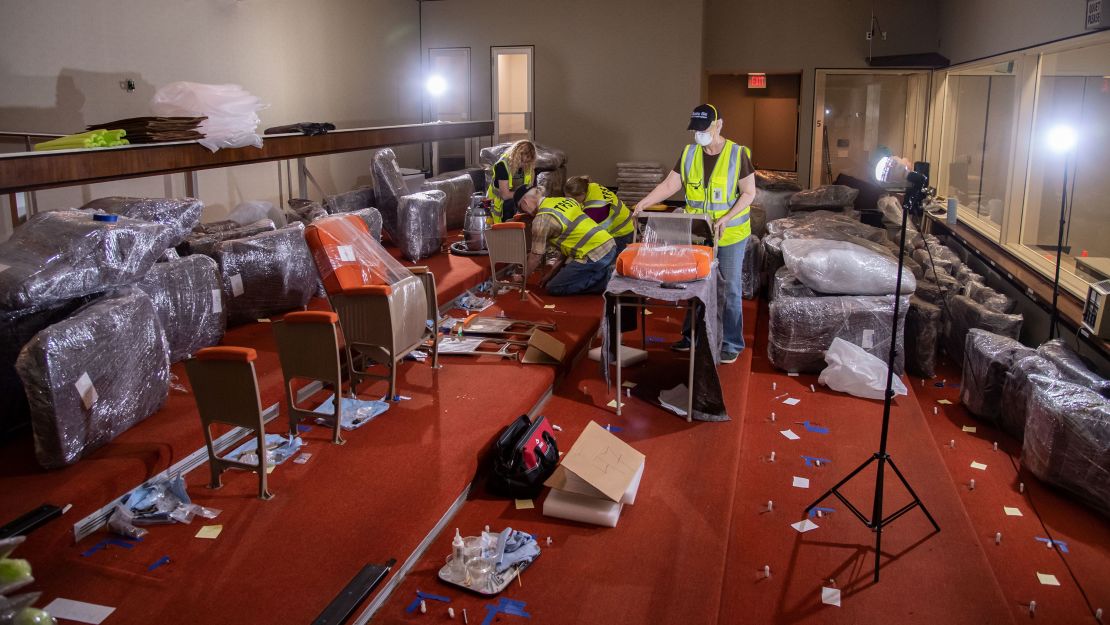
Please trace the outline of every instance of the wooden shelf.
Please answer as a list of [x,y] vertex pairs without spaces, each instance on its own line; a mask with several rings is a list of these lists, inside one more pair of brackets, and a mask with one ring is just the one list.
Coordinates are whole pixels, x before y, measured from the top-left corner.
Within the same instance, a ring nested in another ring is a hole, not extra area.
[[331,154],[445,140],[490,136],[494,133],[493,121],[480,121],[419,124],[331,131],[326,135],[309,136],[293,134],[263,136],[263,147],[222,149],[214,153],[195,142],[148,144],[95,149],[19,153],[0,155],[0,194],[191,171]]

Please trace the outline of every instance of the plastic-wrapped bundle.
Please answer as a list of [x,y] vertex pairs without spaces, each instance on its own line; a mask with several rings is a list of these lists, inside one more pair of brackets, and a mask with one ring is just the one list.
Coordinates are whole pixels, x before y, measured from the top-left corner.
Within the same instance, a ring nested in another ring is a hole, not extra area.
[[42,467],[53,468],[71,464],[89,452],[103,445],[159,409],[169,393],[169,364],[166,340],[154,307],[148,296],[136,288],[99,299],[37,334],[20,352],[16,367],[25,387],[31,411],[36,456]]
[[221,232],[235,229],[241,227],[242,224],[230,219],[213,222],[198,223],[191,232],[198,234],[207,234]]
[[840,241],[854,244],[874,253],[895,258],[894,254],[887,245],[864,238],[840,228],[833,222],[816,221],[802,224],[784,231],[781,236],[785,239],[802,239]]
[[171,235],[168,242],[169,247],[179,245],[198,224],[204,208],[203,202],[193,198],[146,198],[124,197],[106,197],[93,200],[84,205],[81,209],[95,209],[108,213],[162,224],[170,229]]
[[859,193],[858,189],[842,185],[825,185],[813,189],[803,190],[796,193],[789,199],[789,209],[794,210],[807,210],[835,208],[853,208],[855,200]]
[[1001,313],[1012,313],[1016,306],[1017,302],[1003,294],[983,284],[973,281],[969,281],[962,288],[962,292],[973,300],[981,304],[990,310]]
[[934,266],[939,269],[943,269],[947,273],[954,276],[962,266],[964,264],[957,254],[947,247],[939,243],[927,242],[928,251],[927,254],[931,252],[931,258],[927,255],[924,262],[919,259],[923,266],[928,267]]
[[[533,142],[536,149],[536,160],[535,167],[536,171],[551,171],[565,166],[567,161],[566,154],[561,150]],[[485,166],[491,168],[514,143],[507,142],[481,149],[480,154],[480,163]]]
[[[768,353],[772,364],[779,369],[791,372],[818,372],[825,367],[824,353],[837,337],[860,346],[869,353],[885,361],[889,354],[894,302],[893,296],[834,296],[830,297],[783,297],[775,299],[770,305],[769,340]],[[905,315],[909,305],[909,297],[902,296],[897,336],[897,354],[894,370],[897,375],[902,375],[904,346],[903,342]]]
[[752,234],[761,238],[766,234],[767,213],[765,209],[753,204],[750,208],[750,216],[751,230]]
[[770,191],[783,191],[798,192],[802,190],[797,178],[797,174],[767,170],[756,170],[755,175],[755,180],[757,189],[764,189]]
[[[887,195],[879,198],[876,205],[880,215],[881,222],[889,237],[893,241],[899,241],[901,236],[901,229],[903,214],[903,208],[901,202],[894,196]],[[924,241],[913,219],[908,219],[906,226],[907,230],[906,237],[907,249],[916,249],[924,246]]]
[[378,203],[377,207],[382,215],[384,230],[396,243],[399,239],[398,232],[398,211],[401,198],[408,192],[394,153],[391,149],[387,148],[375,152],[371,166]]
[[64,301],[133,283],[146,273],[167,248],[172,236],[170,229],[162,224],[121,217],[115,222],[94,221],[92,212],[76,210],[60,210],[41,213],[32,217],[0,245],[0,308],[15,310]]
[[275,223],[267,218],[244,226],[200,235],[194,234],[187,238],[183,250],[188,254],[200,254],[214,257],[219,244],[228,240],[244,238],[276,229]]
[[149,296],[154,305],[167,339],[170,362],[183,360],[201,348],[217,344],[223,335],[226,323],[218,265],[212,258],[202,255],[193,255],[182,259],[156,264],[147,275],[136,286]]
[[914,295],[926,302],[940,307],[945,301],[947,297],[947,292],[935,282],[931,280],[923,279],[917,282],[917,286]]
[[1042,376],[1049,378],[1060,378],[1059,369],[1049,360],[1038,354],[1034,354],[1015,360],[1007,373],[1002,395],[1000,412],[998,423],[1002,430],[1019,440],[1023,440],[1031,397],[1035,378]]
[[1100,395],[1082,386],[1033,375],[1033,391],[1030,403],[1022,454],[1022,464],[1042,481],[1065,489],[1104,515],[1110,515],[1110,402]]
[[[905,322],[906,371],[929,379],[935,375],[936,360],[941,323],[941,308],[914,295],[911,299]],[[923,283],[919,283],[919,292]]]
[[288,222],[282,210],[269,201],[261,200],[247,200],[239,203],[228,215],[228,219],[243,227],[266,219],[273,221],[276,227],[283,227]]
[[776,271],[769,289],[769,301],[782,297],[818,297],[818,294],[800,281],[797,278],[788,267],[783,266]]
[[959,294],[960,285],[952,276],[942,269],[938,268],[935,274],[931,268],[926,268],[924,273],[923,280],[932,282],[937,285],[941,292],[944,302],[953,296]]
[[1035,354],[1034,350],[1023,345],[1014,339],[997,335],[987,331],[973,328],[967,334],[962,367],[962,383],[960,391],[960,401],[973,415],[996,424],[1000,418],[1002,396],[1008,373],[1013,364],[1022,358]]
[[414,261],[439,253],[446,241],[447,232],[446,217],[444,209],[445,195],[442,191],[425,191],[401,197],[397,212],[397,229],[390,237],[400,250],[403,258]]
[[1038,347],[1037,353],[1049,360],[1058,368],[1063,378],[1086,387],[1103,396],[1110,398],[1110,381],[1100,376],[1089,368],[1076,353],[1067,346],[1063,339],[1057,338],[1044,343]]
[[[898,265],[896,260],[871,251],[853,243],[815,239],[788,239],[783,241],[782,248],[785,263],[798,278],[809,287],[821,293],[863,295],[882,295],[893,294],[897,291]],[[916,286],[916,280],[910,271],[902,271],[901,294],[912,294]]]
[[462,228],[466,212],[470,205],[470,195],[476,192],[471,176],[465,172],[454,172],[426,179],[423,183],[421,189],[423,191],[442,191],[445,195],[444,209],[446,217],[446,227],[452,229]]
[[307,225],[320,218],[327,216],[328,212],[323,207],[320,203],[304,199],[295,198],[288,200],[288,205],[283,212],[286,220],[286,224],[300,223],[303,225]]
[[372,207],[349,212],[358,217],[365,223],[371,235],[376,241],[380,242],[382,237],[382,218],[380,212],[375,208]]
[[968,331],[974,328],[982,329],[1006,337],[1018,339],[1023,319],[1021,315],[1012,315],[995,312],[963,295],[956,295],[947,301],[946,341],[945,346],[948,354],[955,362],[963,362],[963,352]]
[[306,230],[306,237],[309,242],[313,261],[327,291],[333,294],[338,294],[351,287],[370,285],[395,285],[413,276],[412,272],[406,268],[383,247],[380,242],[362,230],[357,223],[352,221],[350,215],[334,215],[319,220]]
[[981,275],[975,272],[967,265],[962,265],[956,272],[954,276],[957,281],[962,285],[966,285],[970,282],[976,282],[981,284],[985,284],[985,278]]
[[[773,288],[773,284],[778,271],[785,266],[782,253],[781,246],[783,240],[781,235],[777,236],[769,233],[761,239],[762,255],[762,263],[761,284],[769,290]],[[772,292],[771,296],[772,300],[774,296]]]
[[760,277],[762,269],[762,247],[757,236],[751,234],[746,243],[742,272],[742,298],[747,299],[755,298],[758,290]]
[[565,184],[567,177],[566,167],[560,167],[553,170],[538,172],[536,178],[536,184],[543,189],[545,197],[560,197],[564,196]]
[[323,207],[328,214],[351,212],[375,206],[376,196],[372,186],[361,186],[349,191],[333,195],[326,196],[323,201]]
[[755,197],[752,202],[752,207],[758,207],[764,211],[767,217],[768,222],[780,219],[785,218],[788,212],[788,206],[790,197],[798,191],[792,190],[778,190],[764,189],[757,186]]
[[279,230],[271,231],[245,238],[226,241],[217,246],[216,258],[219,264],[227,308],[228,324],[249,322],[294,309],[303,308],[317,291],[319,279],[310,253],[304,239],[304,226],[298,223]]

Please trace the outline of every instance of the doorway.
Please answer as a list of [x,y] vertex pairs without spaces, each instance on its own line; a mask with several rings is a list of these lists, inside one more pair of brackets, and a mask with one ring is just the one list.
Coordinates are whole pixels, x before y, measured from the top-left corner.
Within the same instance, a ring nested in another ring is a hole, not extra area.
[[717,107],[724,124],[722,135],[726,138],[751,149],[753,163],[757,168],[782,171],[796,171],[799,102],[801,74],[778,74],[766,75],[765,88],[748,88],[748,75],[720,74],[708,77],[708,101]]
[[515,46],[513,47],[491,47],[492,94],[493,116],[495,127],[495,142],[499,143],[534,138],[533,58],[534,50],[532,46]]

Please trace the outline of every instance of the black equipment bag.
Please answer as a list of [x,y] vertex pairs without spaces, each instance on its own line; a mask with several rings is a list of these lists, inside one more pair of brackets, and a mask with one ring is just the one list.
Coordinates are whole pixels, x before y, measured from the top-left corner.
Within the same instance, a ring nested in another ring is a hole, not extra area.
[[526,414],[522,415],[502,431],[493,444],[490,471],[487,476],[487,490],[494,495],[518,499],[533,499],[540,493],[544,482],[554,471],[559,461],[559,454],[553,430],[547,420],[542,415],[531,421]]

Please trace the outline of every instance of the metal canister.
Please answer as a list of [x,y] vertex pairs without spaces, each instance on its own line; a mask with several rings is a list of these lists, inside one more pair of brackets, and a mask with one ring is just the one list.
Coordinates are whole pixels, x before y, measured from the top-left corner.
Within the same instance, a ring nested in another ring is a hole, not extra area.
[[464,218],[463,230],[465,243],[469,251],[479,251],[486,249],[485,232],[489,227],[490,210],[492,206],[490,201],[484,194],[476,193],[471,196],[470,205]]

